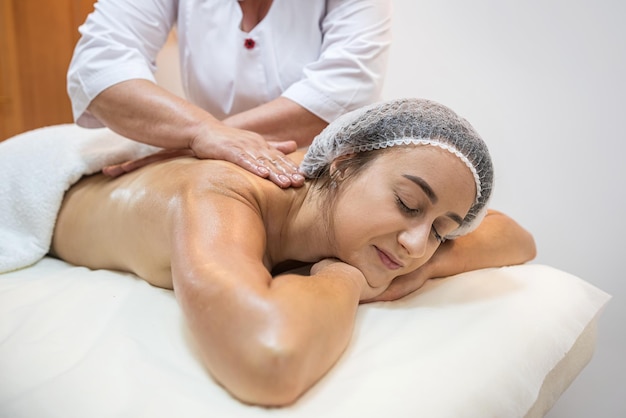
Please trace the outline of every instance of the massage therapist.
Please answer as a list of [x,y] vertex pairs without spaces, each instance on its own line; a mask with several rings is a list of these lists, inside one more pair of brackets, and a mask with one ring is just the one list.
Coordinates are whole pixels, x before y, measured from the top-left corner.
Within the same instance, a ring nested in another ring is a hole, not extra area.
[[[169,153],[188,153],[198,157],[230,161],[259,176],[268,178],[281,187],[300,186],[305,182],[297,167],[285,154],[309,143],[328,123],[344,113],[380,99],[391,38],[391,0],[99,0],[80,29],[81,37],[75,49],[68,73],[68,90],[76,123],[84,127],[106,127],[134,140],[169,149]],[[174,26],[177,32],[184,100],[155,84],[156,57]],[[117,175],[138,167],[131,163],[105,168],[106,174]]]

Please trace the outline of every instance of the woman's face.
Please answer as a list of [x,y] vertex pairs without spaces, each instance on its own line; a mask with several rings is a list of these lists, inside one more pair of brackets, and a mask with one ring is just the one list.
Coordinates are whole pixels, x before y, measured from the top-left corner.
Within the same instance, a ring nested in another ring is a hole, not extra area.
[[476,190],[473,176],[467,166],[457,157],[448,151],[432,146],[398,146],[383,152],[360,173],[344,184],[331,217],[336,245],[337,258],[356,267],[364,274],[370,286],[383,291],[395,277],[411,272],[424,264],[432,255],[441,243],[441,238],[458,228],[474,201]]

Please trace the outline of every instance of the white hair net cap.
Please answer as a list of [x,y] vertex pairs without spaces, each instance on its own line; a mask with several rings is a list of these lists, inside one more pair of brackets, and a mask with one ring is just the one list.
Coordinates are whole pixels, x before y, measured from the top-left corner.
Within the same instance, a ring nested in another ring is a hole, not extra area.
[[374,104],[356,110],[343,115],[328,125],[313,141],[300,166],[302,173],[309,178],[318,178],[335,159],[343,155],[380,149],[401,145],[425,145],[436,146],[452,153],[465,163],[474,176],[477,191],[475,201],[465,218],[461,226],[445,238],[452,239],[470,232],[478,226],[486,212],[493,185],[493,167],[486,144],[470,124],[450,109],[438,103],[423,99],[400,99]]

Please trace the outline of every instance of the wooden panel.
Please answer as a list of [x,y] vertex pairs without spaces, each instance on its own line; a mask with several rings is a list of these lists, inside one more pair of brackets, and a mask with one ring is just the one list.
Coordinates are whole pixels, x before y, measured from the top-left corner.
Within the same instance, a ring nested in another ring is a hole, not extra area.
[[2,139],[19,132],[53,124],[72,122],[71,106],[66,91],[66,75],[73,50],[79,36],[77,28],[93,8],[93,0],[1,0],[2,4],[2,43],[3,56],[5,50],[9,52],[6,65],[3,62],[0,82],[8,87],[9,105],[1,108],[2,112],[0,119],[4,122],[1,134]]
[[23,124],[21,111],[20,92],[17,61],[16,54],[16,39],[13,18],[13,5],[11,0],[0,0],[0,54],[2,57],[0,60],[0,140],[4,139],[23,130]]
[[17,38],[20,46],[17,51],[18,63],[20,69],[22,100],[22,113],[26,129],[57,123],[72,121],[70,103],[65,90],[67,68],[70,62],[73,45],[73,30],[68,0],[15,0],[14,5]]
[[97,0],[73,0],[71,9],[72,15],[71,17],[72,21],[72,27],[76,29],[73,32],[73,45],[78,41],[80,35],[78,31],[78,27],[83,24],[86,18],[94,9],[94,4]]

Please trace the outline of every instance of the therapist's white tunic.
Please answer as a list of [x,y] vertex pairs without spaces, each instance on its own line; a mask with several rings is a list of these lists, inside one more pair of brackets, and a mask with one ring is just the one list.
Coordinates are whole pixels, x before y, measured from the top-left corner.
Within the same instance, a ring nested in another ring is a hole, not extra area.
[[242,13],[237,0],[100,0],[80,29],[82,36],[76,47],[68,73],[68,89],[76,122],[81,126],[98,127],[103,125],[86,110],[93,98],[110,86],[129,79],[154,79],[156,57],[173,25],[177,26],[183,89],[188,99],[220,119],[260,105],[282,95],[329,122],[346,112],[380,99],[391,36],[391,0],[275,0],[265,18],[249,34],[240,29]]

